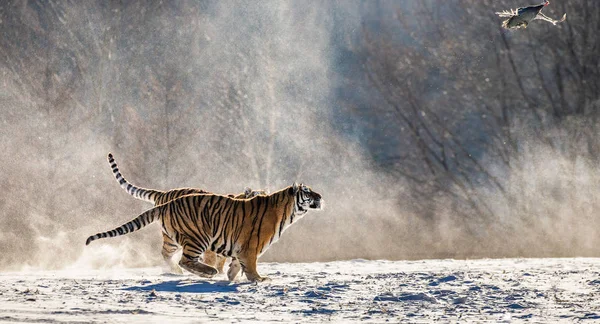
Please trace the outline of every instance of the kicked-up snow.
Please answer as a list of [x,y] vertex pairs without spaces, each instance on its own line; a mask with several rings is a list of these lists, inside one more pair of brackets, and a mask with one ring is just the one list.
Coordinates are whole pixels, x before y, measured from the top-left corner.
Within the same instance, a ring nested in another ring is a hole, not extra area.
[[561,322],[600,319],[600,259],[571,258],[567,259],[534,259],[379,261],[356,260],[321,263],[259,263],[259,271],[272,279],[267,282],[256,284],[242,280],[230,284],[222,274],[212,280],[204,280],[190,274],[182,275],[165,274],[161,268],[16,272],[0,274],[0,322],[84,323],[105,322],[127,323],[170,322],[184,323],[213,322],[344,322],[402,322],[413,323],[438,321],[445,322]]

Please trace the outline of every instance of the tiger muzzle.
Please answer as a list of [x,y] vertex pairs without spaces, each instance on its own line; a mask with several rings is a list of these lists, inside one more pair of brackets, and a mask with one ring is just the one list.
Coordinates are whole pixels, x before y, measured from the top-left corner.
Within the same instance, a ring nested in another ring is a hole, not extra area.
[[310,204],[310,208],[313,209],[321,210],[323,207],[323,203],[322,199],[317,199],[319,200],[312,201],[314,202]]

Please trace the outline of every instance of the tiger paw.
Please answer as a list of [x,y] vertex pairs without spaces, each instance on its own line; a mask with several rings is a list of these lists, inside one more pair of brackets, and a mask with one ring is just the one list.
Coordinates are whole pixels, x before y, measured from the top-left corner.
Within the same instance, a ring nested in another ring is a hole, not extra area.
[[229,281],[234,281],[241,269],[241,266],[238,260],[237,259],[233,259],[231,263],[227,272],[227,274]]
[[207,278],[211,278],[218,273],[217,269],[211,266],[207,265],[203,263],[184,260],[180,261],[180,266],[192,273],[201,277]]
[[205,267],[207,268],[203,268],[201,271],[197,271],[196,274],[202,277],[209,278],[211,278],[218,273],[218,270],[215,268],[209,267]]
[[202,271],[204,272],[188,269],[190,272],[200,277],[205,278],[210,278],[215,277],[213,276],[217,274],[216,268],[214,272],[210,271]]
[[264,276],[266,277],[260,277],[259,275],[259,277],[251,279],[249,280],[255,283],[264,282],[270,282],[271,280],[271,278]]

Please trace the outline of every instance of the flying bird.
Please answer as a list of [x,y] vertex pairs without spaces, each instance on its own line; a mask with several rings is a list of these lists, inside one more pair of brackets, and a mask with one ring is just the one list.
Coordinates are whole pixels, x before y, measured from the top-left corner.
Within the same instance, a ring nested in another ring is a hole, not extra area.
[[507,17],[509,18],[503,21],[502,26],[507,29],[517,29],[522,27],[526,28],[530,22],[537,19],[546,21],[551,23],[555,25],[566,20],[566,12],[560,20],[555,20],[544,15],[541,11],[545,6],[549,5],[549,1],[547,0],[542,3],[538,5],[533,5],[525,7],[518,8],[515,10],[507,10],[500,12],[496,12],[497,15],[501,17]]

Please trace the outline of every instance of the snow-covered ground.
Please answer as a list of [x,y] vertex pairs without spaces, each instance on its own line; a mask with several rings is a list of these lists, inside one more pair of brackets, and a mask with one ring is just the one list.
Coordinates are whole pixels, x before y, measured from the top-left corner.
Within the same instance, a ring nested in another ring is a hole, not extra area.
[[361,260],[297,264],[259,263],[259,272],[272,278],[269,282],[254,284],[243,281],[228,283],[223,274],[214,280],[203,280],[194,276],[164,274],[161,268],[27,272],[0,273],[0,321],[5,322],[85,323],[100,322],[146,323],[151,322],[308,322],[411,322],[515,322],[528,321],[542,323],[600,319],[600,259],[576,258],[572,259],[514,259],[480,260],[371,261]]

